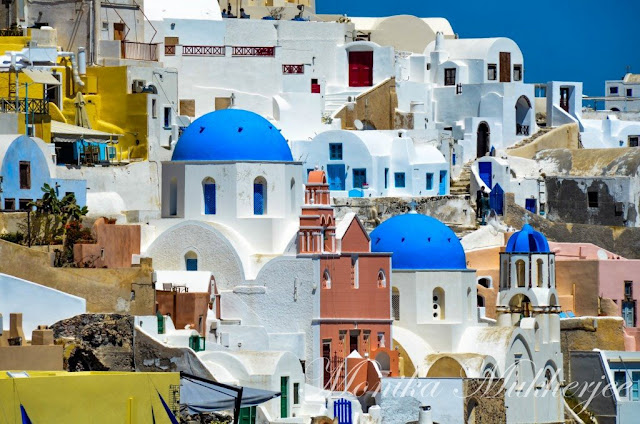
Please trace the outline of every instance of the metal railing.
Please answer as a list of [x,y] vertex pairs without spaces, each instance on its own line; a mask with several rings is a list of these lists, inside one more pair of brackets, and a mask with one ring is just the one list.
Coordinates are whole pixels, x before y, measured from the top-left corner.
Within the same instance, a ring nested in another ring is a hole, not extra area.
[[176,46],[174,45],[165,45],[165,56],[174,56],[176,53]]
[[225,46],[212,46],[190,45],[182,45],[182,56],[225,56]]
[[18,36],[22,36],[25,34],[24,33],[22,29],[0,29],[0,37]]
[[158,43],[143,43],[123,40],[121,43],[121,57],[125,59],[143,60],[150,61],[158,61]]
[[283,64],[282,66],[283,72],[283,74],[304,74],[304,65],[302,64]]
[[28,107],[29,113],[42,114],[49,114],[49,106],[48,108],[49,101],[45,99],[29,99],[27,100],[23,98],[18,99],[0,98],[0,113],[8,113],[12,112],[25,113]]
[[259,57],[271,57],[275,56],[275,47],[247,47],[245,46],[237,47],[233,46],[232,49],[232,56]]
[[516,135],[529,136],[530,134],[529,126],[516,123]]

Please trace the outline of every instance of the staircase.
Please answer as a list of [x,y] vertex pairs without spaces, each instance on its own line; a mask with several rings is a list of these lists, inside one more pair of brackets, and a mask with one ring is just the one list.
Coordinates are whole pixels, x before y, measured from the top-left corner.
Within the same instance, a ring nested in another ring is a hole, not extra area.
[[357,92],[344,91],[346,92],[341,92],[329,94],[325,94],[325,106],[324,111],[326,115],[333,117],[335,113],[348,103],[350,97],[352,102],[355,102],[356,97],[361,93]]
[[474,161],[468,161],[462,168],[458,178],[451,183],[450,190],[450,195],[470,195],[470,187],[471,165]]
[[554,129],[550,127],[539,127],[539,130],[531,136],[527,138],[522,140],[514,145],[508,148],[507,150],[511,149],[515,149],[529,144],[533,142],[538,138]]

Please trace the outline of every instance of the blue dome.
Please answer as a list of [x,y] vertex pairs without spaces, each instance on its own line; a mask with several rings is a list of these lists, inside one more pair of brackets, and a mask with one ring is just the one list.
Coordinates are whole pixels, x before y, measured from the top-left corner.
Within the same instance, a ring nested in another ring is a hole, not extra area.
[[541,233],[537,231],[529,224],[525,224],[521,230],[515,233],[509,238],[506,249],[506,253],[549,253],[550,249],[546,237]]
[[456,234],[448,227],[437,219],[428,216],[415,213],[410,213],[393,217],[385,221],[374,230],[370,235],[373,252],[392,252],[392,269],[410,270],[461,270],[466,269],[466,259],[464,250]]
[[184,132],[176,144],[172,157],[172,161],[236,161],[289,162],[293,161],[292,155],[286,140],[275,126],[259,115],[245,110],[233,109],[225,109],[206,114],[194,121]]

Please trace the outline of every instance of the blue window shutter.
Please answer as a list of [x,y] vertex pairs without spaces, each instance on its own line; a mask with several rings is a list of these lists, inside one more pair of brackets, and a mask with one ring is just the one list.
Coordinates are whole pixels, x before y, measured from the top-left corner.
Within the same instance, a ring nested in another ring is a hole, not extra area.
[[186,270],[189,271],[196,271],[198,270],[198,266],[197,264],[198,260],[196,259],[186,259]]
[[204,185],[204,190],[205,214],[209,215],[216,214],[216,184],[209,183]]
[[404,188],[405,186],[405,173],[401,172],[398,172],[394,174],[395,186],[397,188]]
[[433,188],[433,173],[427,173],[426,176],[426,189],[428,190],[432,190]]
[[264,184],[254,184],[254,215],[264,215]]

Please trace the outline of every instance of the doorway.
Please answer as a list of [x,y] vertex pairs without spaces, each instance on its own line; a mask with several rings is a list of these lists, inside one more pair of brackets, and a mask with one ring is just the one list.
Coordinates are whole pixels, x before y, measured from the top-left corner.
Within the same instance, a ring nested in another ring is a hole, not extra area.
[[447,172],[446,170],[442,170],[440,171],[439,182],[439,195],[443,196],[447,194]]
[[335,164],[333,165],[327,165],[327,170],[330,190],[345,190],[345,164]]
[[125,24],[123,23],[115,23],[113,24],[114,32],[114,40],[119,41],[124,41],[125,39]]
[[373,85],[373,51],[357,51],[357,52],[348,52],[349,68],[349,87],[365,87]]
[[483,121],[479,125],[477,131],[477,158],[483,157],[489,152],[490,148],[490,131],[489,127],[487,123]]
[[484,182],[486,187],[490,189],[492,188],[492,163],[490,162],[479,162],[478,164],[479,168],[479,172],[481,180]]
[[500,52],[500,82],[511,82],[511,52]]
[[569,101],[570,95],[570,88],[568,87],[560,87],[560,106],[565,112],[570,113]]

